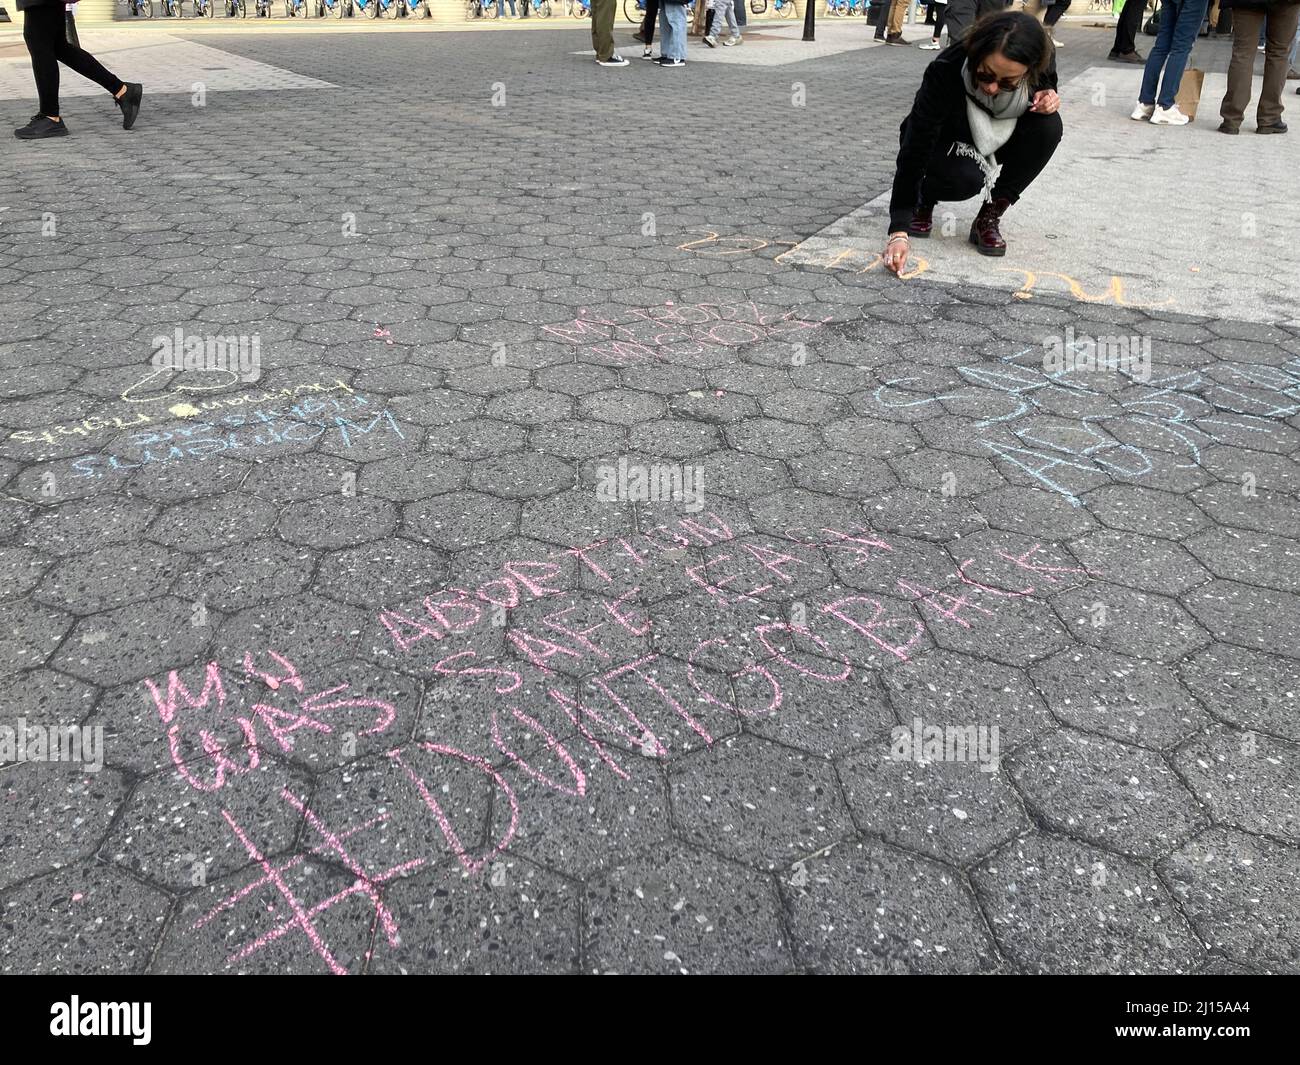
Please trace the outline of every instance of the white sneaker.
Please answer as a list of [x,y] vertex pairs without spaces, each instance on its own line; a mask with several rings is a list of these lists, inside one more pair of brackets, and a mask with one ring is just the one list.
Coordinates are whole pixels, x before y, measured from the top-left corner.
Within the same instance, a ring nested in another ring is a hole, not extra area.
[[919,50],[941,50],[941,44],[932,40],[923,43],[919,45]]
[[1176,104],[1168,108],[1157,107],[1150,120],[1152,124],[1184,125],[1189,123],[1191,119],[1180,111]]
[[1151,119],[1155,109],[1155,104],[1143,104],[1139,100],[1130,116],[1132,120],[1139,121]]
[[717,42],[715,38],[711,35],[707,35],[702,38],[705,45],[712,49],[716,46]]

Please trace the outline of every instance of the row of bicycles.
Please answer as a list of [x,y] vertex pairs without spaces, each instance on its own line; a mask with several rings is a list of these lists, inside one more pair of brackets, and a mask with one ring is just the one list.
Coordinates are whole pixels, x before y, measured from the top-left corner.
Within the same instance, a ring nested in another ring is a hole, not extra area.
[[[329,18],[368,17],[373,19],[430,18],[430,0],[280,0],[284,18]],[[130,16],[151,19],[158,15],[169,18],[215,18],[219,11],[228,18],[272,17],[276,0],[126,0]],[[517,0],[518,6],[526,6],[531,17],[549,18],[558,11],[571,17],[588,18],[591,14],[591,0]],[[779,17],[791,18],[797,15],[795,0],[747,0],[754,14],[764,14],[770,6]],[[497,0],[467,0],[467,18],[472,19],[494,19],[498,17]],[[855,15],[865,10],[867,0],[827,0],[827,13],[833,15]],[[622,10],[628,22],[638,24],[644,20],[647,0],[622,0]]]
[[[430,17],[429,0],[280,0],[285,18],[339,18],[361,16],[372,18],[395,18],[406,17],[420,19]],[[274,0],[187,0],[143,0],[128,0],[128,10],[131,16],[152,19],[156,13],[170,18],[215,18],[219,11],[231,18],[270,17],[274,9]]]

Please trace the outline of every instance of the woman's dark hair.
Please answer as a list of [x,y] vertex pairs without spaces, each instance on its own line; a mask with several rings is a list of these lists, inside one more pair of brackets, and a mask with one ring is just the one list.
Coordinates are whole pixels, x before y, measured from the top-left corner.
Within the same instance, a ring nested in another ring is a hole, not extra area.
[[1021,12],[998,12],[979,19],[965,36],[963,41],[971,70],[977,70],[988,56],[1001,52],[1008,60],[1022,64],[1028,68],[1028,77],[1031,82],[1048,70],[1054,50],[1047,33],[1035,17]]

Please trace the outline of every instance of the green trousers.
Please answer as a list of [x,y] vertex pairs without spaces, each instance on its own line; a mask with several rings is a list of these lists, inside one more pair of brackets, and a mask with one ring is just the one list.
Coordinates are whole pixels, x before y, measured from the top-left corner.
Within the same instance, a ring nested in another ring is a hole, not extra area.
[[616,0],[591,0],[592,42],[598,61],[611,59],[615,50],[613,33],[616,11]]

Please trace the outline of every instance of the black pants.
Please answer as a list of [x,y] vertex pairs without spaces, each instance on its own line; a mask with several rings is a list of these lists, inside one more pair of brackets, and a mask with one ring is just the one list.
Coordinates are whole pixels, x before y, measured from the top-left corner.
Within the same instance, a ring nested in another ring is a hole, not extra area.
[[1069,8],[1072,0],[1064,0],[1064,2],[1054,3],[1051,7],[1047,8],[1044,17],[1044,25],[1050,28],[1056,24]]
[[646,0],[645,15],[640,31],[646,47],[650,47],[653,43],[655,28],[658,20],[659,6],[659,0]]
[[1146,10],[1146,0],[1126,0],[1118,21],[1115,38],[1111,55],[1126,55],[1136,50],[1136,37],[1141,27]]
[[[1005,145],[994,154],[1002,169],[992,191],[993,199],[1003,198],[1014,203],[1036,178],[1051,158],[1060,142],[1063,128],[1060,113],[1047,115],[1027,113],[1017,123],[1015,131]],[[921,203],[932,206],[939,202],[960,202],[977,195],[985,185],[983,172],[976,160],[955,153],[956,144],[947,144],[936,149],[927,166],[921,187]]]
[[939,41],[942,35],[946,19],[946,13],[947,3],[934,5],[934,15],[932,37],[932,41]]
[[98,84],[115,96],[124,84],[105,68],[92,55],[67,42],[64,3],[44,3],[24,10],[24,38],[30,55],[38,93],[40,113],[47,116],[60,115],[58,95],[60,62]]

